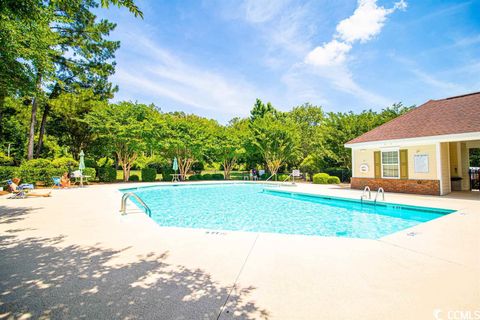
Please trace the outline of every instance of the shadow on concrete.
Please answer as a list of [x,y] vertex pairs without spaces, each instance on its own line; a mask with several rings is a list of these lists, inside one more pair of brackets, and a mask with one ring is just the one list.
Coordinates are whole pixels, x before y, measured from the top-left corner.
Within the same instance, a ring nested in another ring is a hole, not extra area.
[[[9,224],[17,222],[23,220],[26,216],[30,214],[34,211],[40,209],[38,208],[20,207],[14,208],[16,207],[0,206],[0,224]],[[17,200],[11,200],[14,201],[22,201],[19,199]]]
[[[168,253],[147,255],[132,263],[112,264],[111,260],[117,258],[123,250],[112,250],[95,247],[86,247],[74,245],[62,246],[63,237],[51,238],[33,238],[21,239],[12,234],[0,237],[0,318],[63,319],[216,319],[232,288],[221,286],[202,270],[166,263]],[[231,306],[228,302],[224,311],[235,316],[235,319],[269,319],[268,311],[259,309],[253,302],[248,301],[247,297],[254,288],[243,288],[230,295]]]

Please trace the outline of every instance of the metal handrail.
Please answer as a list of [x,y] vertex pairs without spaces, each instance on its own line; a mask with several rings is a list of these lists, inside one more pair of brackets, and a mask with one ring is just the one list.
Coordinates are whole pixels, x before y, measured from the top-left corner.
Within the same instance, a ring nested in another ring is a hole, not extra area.
[[381,187],[379,188],[378,188],[375,198],[374,202],[376,203],[377,202],[377,198],[380,192],[382,195],[382,201],[385,201],[385,192],[383,188]]
[[371,191],[369,186],[365,186],[365,187],[362,194],[361,199],[362,201],[365,197],[365,194],[368,190],[368,199],[371,199]]
[[122,214],[126,214],[126,201],[132,196],[144,207],[149,217],[151,217],[151,210],[145,202],[136,194],[132,192],[128,192],[128,193],[123,194],[121,202],[121,207],[120,211]]
[[268,181],[274,176],[276,175],[274,174],[273,174],[268,178],[265,180]]

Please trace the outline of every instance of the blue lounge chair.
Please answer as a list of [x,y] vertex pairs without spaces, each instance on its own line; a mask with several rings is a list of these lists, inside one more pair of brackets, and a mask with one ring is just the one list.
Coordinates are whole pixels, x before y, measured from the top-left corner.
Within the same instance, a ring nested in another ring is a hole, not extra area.
[[52,177],[53,182],[54,186],[52,187],[56,188],[55,187],[59,188],[63,187],[61,185],[61,177]]
[[28,190],[34,189],[34,188],[33,184],[22,184],[17,186],[11,179],[10,179],[6,181],[13,194],[10,198],[26,198]]

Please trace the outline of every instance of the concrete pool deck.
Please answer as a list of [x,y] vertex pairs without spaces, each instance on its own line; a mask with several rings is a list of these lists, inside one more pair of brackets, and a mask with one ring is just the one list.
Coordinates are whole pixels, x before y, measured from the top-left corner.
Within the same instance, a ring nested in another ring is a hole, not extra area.
[[[459,210],[451,214],[377,240],[204,230],[160,227],[131,204],[125,216],[119,215],[120,197],[119,188],[149,185],[148,184],[93,185],[86,188],[54,191],[51,198],[35,198],[12,200],[0,196],[0,319],[216,319],[437,319],[446,319],[455,312],[474,315],[480,308],[480,194],[455,193],[442,197],[408,195],[387,193],[386,200],[390,202]],[[325,186],[300,184],[287,190],[359,199],[361,192],[340,186]]]

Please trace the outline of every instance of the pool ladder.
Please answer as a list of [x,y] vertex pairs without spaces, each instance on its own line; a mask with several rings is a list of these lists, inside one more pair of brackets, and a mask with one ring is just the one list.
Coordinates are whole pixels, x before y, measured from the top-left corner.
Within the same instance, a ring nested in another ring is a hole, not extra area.
[[360,198],[360,199],[363,204],[363,199],[366,198],[366,193],[368,190],[368,199],[371,199],[371,190],[369,186],[365,186],[365,187],[362,194]]
[[382,196],[382,201],[385,201],[385,192],[383,188],[381,187],[379,187],[376,194],[374,201],[375,204],[377,201],[378,196],[381,192]]
[[134,197],[144,208],[149,217],[151,217],[151,210],[145,202],[136,194],[132,192],[128,192],[128,193],[123,194],[121,201],[121,207],[120,211],[122,214],[126,214],[126,204],[127,200],[131,197]]
[[[362,194],[360,199],[363,204],[363,200],[364,198],[365,200],[367,191],[368,191],[368,199],[371,200],[371,190],[369,186],[365,186],[365,187]],[[379,194],[383,195],[382,196],[382,201],[385,201],[385,192],[383,188],[381,187],[379,187],[376,193],[374,201],[374,204],[376,204]]]

